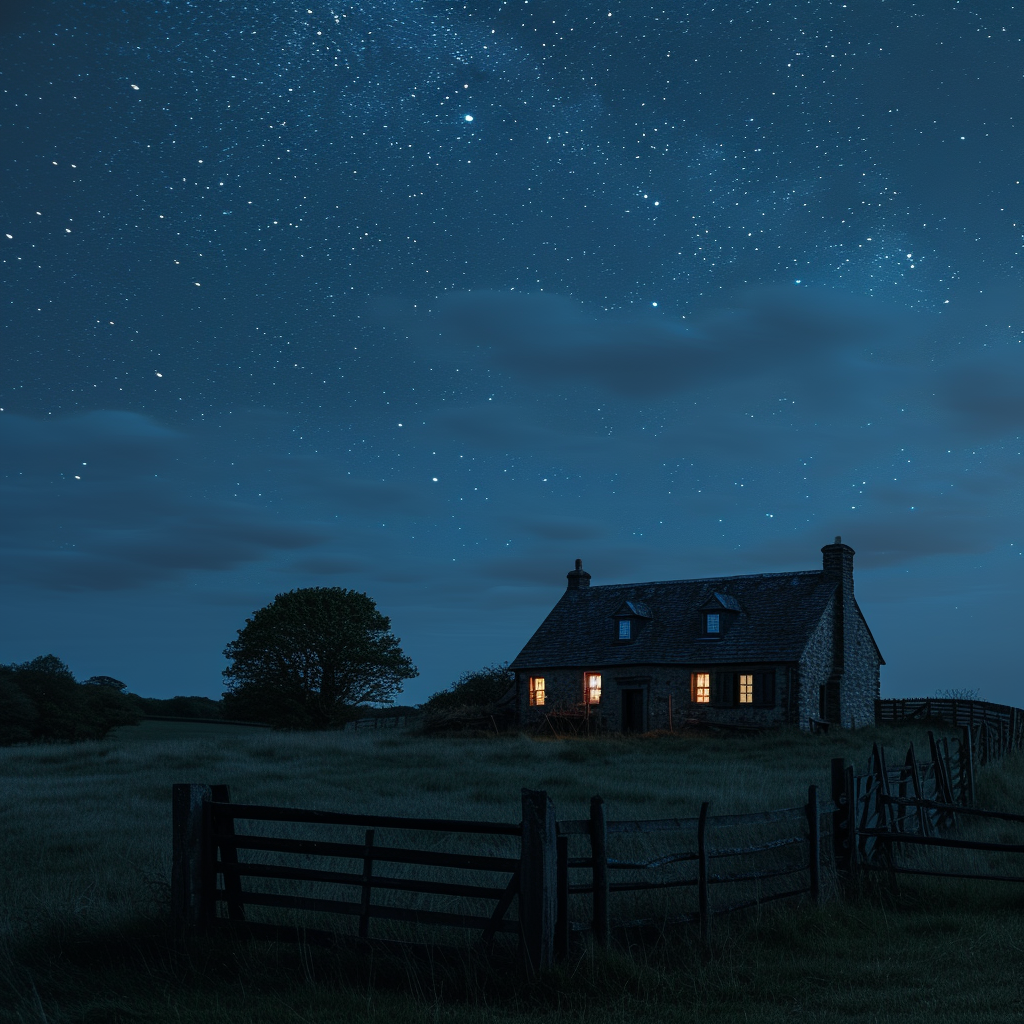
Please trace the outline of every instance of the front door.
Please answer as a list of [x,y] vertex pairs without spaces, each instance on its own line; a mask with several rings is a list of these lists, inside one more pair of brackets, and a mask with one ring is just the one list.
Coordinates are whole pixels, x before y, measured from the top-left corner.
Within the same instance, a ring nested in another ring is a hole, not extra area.
[[644,731],[643,689],[622,689],[621,694],[621,727],[623,733],[639,733]]

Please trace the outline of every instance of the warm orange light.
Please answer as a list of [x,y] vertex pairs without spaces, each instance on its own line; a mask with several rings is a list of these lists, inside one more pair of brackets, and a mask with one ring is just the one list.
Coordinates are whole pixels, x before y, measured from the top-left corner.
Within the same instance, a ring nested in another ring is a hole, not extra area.
[[693,673],[691,677],[691,681],[693,701],[697,703],[710,703],[710,673]]
[[531,677],[529,681],[529,702],[531,706],[544,706],[546,693],[545,694],[546,683],[544,677]]
[[601,699],[601,692],[602,678],[600,674],[594,673],[587,673],[585,677],[587,701],[591,704],[599,704]]
[[753,674],[741,674],[739,677],[739,704],[753,703]]

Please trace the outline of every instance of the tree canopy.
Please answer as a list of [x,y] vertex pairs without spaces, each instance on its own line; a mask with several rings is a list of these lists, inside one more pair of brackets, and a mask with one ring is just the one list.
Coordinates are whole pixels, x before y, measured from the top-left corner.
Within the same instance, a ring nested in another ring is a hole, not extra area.
[[315,587],[294,590],[276,596],[273,602],[254,613],[223,652],[231,663],[224,671],[228,689],[224,695],[224,713],[228,717],[267,723],[281,728],[308,729],[336,728],[359,715],[360,705],[392,703],[404,681],[419,674],[390,629],[390,620],[378,611],[374,601],[365,594],[340,588]]
[[509,670],[507,662],[463,673],[456,682],[447,688],[432,695],[422,707],[428,712],[446,712],[468,707],[483,707],[497,703],[506,695],[514,683],[514,674]]
[[27,742],[67,742],[89,739],[100,739],[117,726],[136,724],[142,716],[137,698],[125,692],[125,685],[108,677],[98,677],[79,684],[69,668],[55,655],[45,655],[24,663],[0,666],[0,745]]

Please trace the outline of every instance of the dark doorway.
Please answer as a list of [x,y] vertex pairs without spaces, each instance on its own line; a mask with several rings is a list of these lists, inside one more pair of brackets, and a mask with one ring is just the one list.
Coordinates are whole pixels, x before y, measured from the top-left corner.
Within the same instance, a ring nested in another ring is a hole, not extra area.
[[644,731],[644,724],[643,689],[622,689],[621,694],[622,705],[621,722],[622,733],[639,733]]

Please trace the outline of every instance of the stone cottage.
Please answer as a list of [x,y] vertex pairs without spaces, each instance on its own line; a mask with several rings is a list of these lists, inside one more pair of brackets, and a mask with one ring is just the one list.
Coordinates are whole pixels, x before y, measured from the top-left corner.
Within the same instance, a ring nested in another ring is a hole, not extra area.
[[822,570],[633,584],[590,586],[591,577],[577,560],[565,593],[513,662],[519,723],[538,723],[550,713],[596,717],[611,731],[642,732],[698,722],[740,726],[798,725],[805,730],[825,722],[849,728],[873,723],[882,657],[854,596],[853,549],[838,538],[822,549]]

